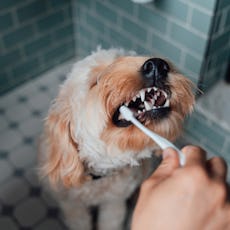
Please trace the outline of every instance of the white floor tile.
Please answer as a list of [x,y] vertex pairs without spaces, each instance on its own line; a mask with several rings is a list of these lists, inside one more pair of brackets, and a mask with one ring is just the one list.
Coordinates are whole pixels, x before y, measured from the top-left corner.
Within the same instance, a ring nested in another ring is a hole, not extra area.
[[43,204],[40,199],[34,198],[30,198],[26,200],[18,205],[17,206],[14,212],[14,214],[16,218],[20,223],[22,226],[26,227],[30,227],[32,226],[40,220],[45,217],[46,213],[46,208]]
[[36,164],[37,154],[37,149],[30,145],[22,145],[12,151],[9,157],[9,159],[15,167],[20,168],[25,168],[29,166],[34,165]]
[[7,131],[6,131],[2,133],[0,133],[0,149],[9,151],[11,150],[22,142],[22,137],[21,133],[16,130],[9,130]]
[[13,173],[13,169],[11,165],[10,165],[8,161],[4,160],[0,160],[0,183],[7,181],[12,174]]
[[15,205],[21,200],[29,195],[29,187],[27,183],[21,178],[12,177],[11,179],[7,181],[1,186],[0,193],[0,199],[4,201],[4,204],[13,205]]

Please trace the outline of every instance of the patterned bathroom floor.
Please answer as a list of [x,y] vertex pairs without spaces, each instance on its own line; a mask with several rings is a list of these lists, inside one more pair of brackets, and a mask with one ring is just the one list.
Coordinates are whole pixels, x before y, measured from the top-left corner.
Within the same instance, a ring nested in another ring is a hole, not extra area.
[[0,101],[0,230],[28,230],[32,229],[39,230],[52,230],[50,229],[60,230],[67,229],[62,220],[61,214],[55,202],[52,198],[44,189],[40,187],[38,179],[36,175],[36,160],[38,139],[42,128],[43,119],[47,113],[51,100],[56,96],[59,84],[64,80],[66,74],[70,68],[71,63],[67,63],[22,86],[2,97]]

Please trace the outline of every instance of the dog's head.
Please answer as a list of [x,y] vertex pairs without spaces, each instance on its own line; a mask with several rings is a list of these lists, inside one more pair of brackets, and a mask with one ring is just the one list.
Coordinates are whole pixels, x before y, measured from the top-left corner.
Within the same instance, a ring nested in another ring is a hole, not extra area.
[[43,171],[50,176],[51,180],[55,182],[61,179],[65,185],[76,185],[85,179],[85,163],[97,168],[97,163],[103,165],[103,159],[109,158],[112,163],[113,159],[127,158],[124,153],[128,153],[130,158],[139,153],[143,152],[146,148],[150,149],[156,144],[127,120],[125,120],[119,112],[120,106],[125,105],[129,107],[133,112],[135,117],[148,128],[170,140],[175,139],[180,133],[183,120],[186,115],[192,110],[194,102],[194,98],[190,81],[176,71],[172,64],[168,61],[160,58],[156,58],[132,56],[122,56],[116,57],[113,51],[99,51],[99,52],[76,64],[72,72],[60,91],[58,98],[49,113],[46,124],[46,141],[48,148],[48,152],[44,164]]

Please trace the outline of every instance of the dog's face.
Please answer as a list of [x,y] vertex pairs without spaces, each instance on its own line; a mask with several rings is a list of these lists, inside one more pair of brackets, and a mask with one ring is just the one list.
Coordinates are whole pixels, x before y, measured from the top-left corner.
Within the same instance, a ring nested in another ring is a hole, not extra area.
[[[93,101],[100,99],[100,110],[104,111],[103,123],[105,122],[104,128],[101,133],[101,137],[108,145],[113,144],[124,150],[130,149],[131,150],[140,151],[144,148],[155,144],[149,138],[128,121],[125,120],[119,112],[120,105],[127,105],[133,112],[135,117],[148,128],[161,135],[171,140],[175,139],[181,131],[181,126],[184,118],[192,109],[194,101],[194,97],[191,88],[191,82],[176,71],[172,65],[168,61],[158,58],[134,57],[118,57],[113,63],[107,66],[96,67],[91,73],[91,84],[89,91],[90,97],[86,100]],[[98,112],[98,107],[93,109]]]
[[135,117],[148,128],[168,139],[172,140],[176,138],[180,132],[184,117],[192,110],[194,102],[194,98],[190,81],[176,71],[172,64],[165,60],[158,58],[131,56],[111,57],[111,51],[105,52],[99,51],[99,52],[76,64],[72,72],[62,87],[56,100],[49,112],[45,126],[45,148],[42,163],[42,170],[43,174],[48,175],[53,184],[60,182],[67,186],[73,186],[83,182],[86,178],[86,174],[85,166],[103,169],[111,167],[117,168],[126,162],[133,162],[142,157],[146,157],[146,148],[149,155],[149,150],[156,146],[154,142],[128,121],[123,118],[119,112],[120,106],[125,105],[131,109]]

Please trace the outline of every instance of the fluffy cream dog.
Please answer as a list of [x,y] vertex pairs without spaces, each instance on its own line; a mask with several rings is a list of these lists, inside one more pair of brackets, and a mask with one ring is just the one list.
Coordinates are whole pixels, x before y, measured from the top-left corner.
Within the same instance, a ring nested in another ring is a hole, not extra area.
[[159,58],[141,57],[131,53],[126,54],[123,50],[116,49],[100,50],[76,63],[62,86],[58,95],[50,110],[45,123],[45,129],[42,141],[40,157],[40,171],[42,175],[47,177],[50,185],[56,195],[65,215],[66,220],[70,229],[86,230],[91,229],[91,221],[88,207],[99,205],[98,229],[103,230],[115,229],[121,230],[125,214],[125,201],[139,185],[151,169],[147,161],[157,148],[155,143],[129,122],[123,119],[119,112],[119,107],[125,103],[133,111],[137,119],[150,129],[172,141],[180,134],[184,117],[192,110],[194,98],[191,88],[191,82],[176,71],[174,67],[167,61]]

